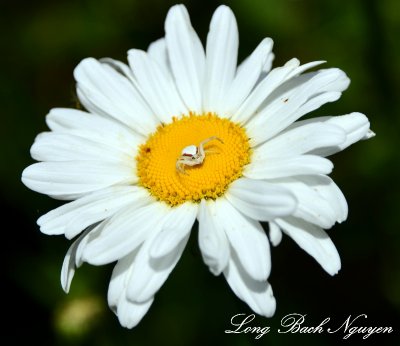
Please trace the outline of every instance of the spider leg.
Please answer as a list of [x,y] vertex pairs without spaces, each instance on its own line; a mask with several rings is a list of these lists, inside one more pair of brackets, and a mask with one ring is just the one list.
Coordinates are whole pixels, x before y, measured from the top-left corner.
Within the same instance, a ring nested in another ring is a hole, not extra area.
[[205,150],[205,152],[204,150],[205,154],[210,154],[208,153],[215,154],[220,154],[220,152],[216,150]]
[[[199,152],[200,156],[204,157],[205,156],[204,145],[213,140],[217,140],[222,143],[224,143],[221,138],[214,136],[212,136],[202,141],[199,145]],[[208,150],[207,152],[209,152]]]
[[188,174],[184,169],[184,165],[178,160],[176,163],[176,168],[177,172],[183,174],[188,175]]

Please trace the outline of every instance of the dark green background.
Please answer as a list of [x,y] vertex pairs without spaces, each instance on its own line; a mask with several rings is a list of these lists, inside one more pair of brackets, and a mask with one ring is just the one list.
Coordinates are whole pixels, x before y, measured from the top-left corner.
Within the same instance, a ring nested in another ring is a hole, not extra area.
[[[22,1],[1,0],[1,125],[0,141],[2,224],[2,261],[6,275],[2,282],[3,319],[7,320],[2,337],[11,337],[14,344],[69,345],[169,345],[214,344],[249,345],[254,343],[270,345],[334,345],[342,343],[343,333],[315,335],[281,335],[276,332],[282,317],[293,312],[306,313],[310,326],[329,316],[333,319],[332,326],[339,326],[349,315],[368,314],[368,319],[361,324],[367,326],[392,326],[396,332],[391,335],[374,335],[365,341],[355,334],[346,343],[362,344],[399,345],[400,307],[399,147],[400,15],[400,2],[396,0],[369,1],[355,0],[286,0],[226,1],[236,14],[240,32],[240,58],[246,57],[264,36],[271,36],[275,43],[275,67],[296,56],[303,62],[324,59],[327,67],[341,67],[353,81],[339,102],[325,106],[314,114],[337,115],[359,110],[367,115],[377,136],[369,141],[359,143],[332,158],[335,165],[333,177],[347,197],[350,211],[348,221],[329,230],[342,258],[342,271],[332,278],[286,236],[279,247],[272,250],[272,273],[270,278],[278,304],[275,316],[270,319],[258,317],[252,322],[252,326],[272,326],[272,332],[258,341],[251,335],[224,335],[233,314],[251,312],[232,293],[222,277],[214,277],[202,263],[195,231],[180,263],[157,295],[154,304],[139,326],[132,330],[123,329],[106,304],[106,292],[112,266],[96,267],[85,265],[77,272],[69,295],[64,294],[59,283],[59,271],[69,242],[61,237],[51,237],[40,234],[35,222],[37,218],[61,203],[28,190],[19,182],[22,169],[32,163],[29,148],[36,134],[45,130],[45,115],[52,107],[73,107],[77,105],[72,71],[84,57],[112,57],[125,61],[128,48],[146,49],[149,43],[163,35],[163,22],[171,1],[152,0]],[[211,15],[219,3],[210,1],[186,1],[194,25],[204,43]],[[74,308],[79,310],[77,315],[67,315]],[[81,322],[80,317],[86,311],[86,322]]]

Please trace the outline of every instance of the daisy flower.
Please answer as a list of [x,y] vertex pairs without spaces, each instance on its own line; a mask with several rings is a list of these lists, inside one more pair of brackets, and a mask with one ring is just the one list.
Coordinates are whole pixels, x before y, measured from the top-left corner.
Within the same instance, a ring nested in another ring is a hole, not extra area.
[[[356,113],[296,121],[327,102],[335,102],[350,83],[344,71],[334,68],[303,73],[324,62],[318,61],[301,65],[297,59],[290,60],[283,66],[272,69],[272,40],[266,37],[243,62],[237,65],[238,31],[234,15],[228,7],[220,6],[213,15],[205,49],[193,28],[186,8],[179,4],[169,10],[165,23],[165,37],[153,42],[146,51],[133,49],[128,52],[128,65],[112,59],[84,59],[74,70],[78,97],[87,111],[53,108],[45,119],[50,131],[39,134],[31,149],[31,156],[39,162],[27,167],[22,174],[22,182],[32,190],[70,202],[49,212],[38,219],[39,230],[48,235],[64,235],[69,239],[77,237],[68,251],[62,267],[61,280],[63,289],[68,292],[76,268],[84,262],[100,266],[117,260],[109,285],[108,302],[123,326],[131,328],[137,325],[152,304],[155,295],[172,271],[182,254],[195,221],[199,223],[198,241],[204,262],[215,276],[223,274],[234,293],[258,314],[269,317],[275,313],[276,303],[268,278],[271,270],[270,243],[277,246],[284,232],[310,255],[332,276],[340,270],[340,257],[325,230],[346,219],[348,210],[344,195],[328,176],[334,165],[326,157],[372,135],[366,115]],[[268,236],[259,222],[269,223]]]

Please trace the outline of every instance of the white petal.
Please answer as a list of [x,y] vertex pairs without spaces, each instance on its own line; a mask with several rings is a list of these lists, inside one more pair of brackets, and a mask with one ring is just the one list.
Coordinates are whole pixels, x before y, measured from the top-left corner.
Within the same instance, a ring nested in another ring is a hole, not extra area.
[[91,264],[98,265],[108,264],[125,256],[136,248],[148,238],[150,232],[155,232],[161,230],[165,218],[170,208],[159,202],[150,201],[148,204],[139,208],[134,207],[130,208],[126,208],[109,219],[102,223],[101,227],[94,238],[87,243],[83,256],[85,261]]
[[66,195],[82,195],[114,185],[121,184],[133,184],[138,180],[134,172],[134,160],[130,166],[119,163],[114,163],[102,161],[67,161],[65,162],[42,162],[34,164],[26,168],[22,174],[22,181],[26,186],[35,191],[56,197]]
[[202,111],[202,89],[204,76],[205,60],[204,50],[198,37],[191,25],[189,15],[184,5],[175,5],[168,12],[165,24],[166,39],[168,54],[172,72],[179,92],[182,98],[189,110],[200,114]]
[[368,129],[370,124],[367,117],[361,113],[354,112],[349,114],[340,116],[332,117],[326,122],[340,127],[346,131],[347,137],[346,142],[341,149],[346,148],[361,139],[368,139],[374,136],[373,132]]
[[267,279],[270,273],[271,267],[270,249],[267,237],[260,223],[251,219],[246,217],[237,210],[224,198],[219,198],[216,202],[216,213],[220,223],[226,234],[229,241],[236,253],[240,262],[247,273],[255,280],[263,281]]
[[108,303],[111,309],[117,314],[117,310],[119,299],[126,299],[126,289],[128,280],[139,249],[135,249],[134,251],[119,260],[114,267],[110,281],[108,292]]
[[305,114],[320,107],[324,103],[336,101],[340,96],[342,91],[346,89],[349,84],[349,79],[342,70],[334,69],[327,69],[297,77],[301,82],[300,83],[295,80],[283,87],[283,93],[278,89],[270,99],[266,101],[266,106],[261,110],[249,121],[246,127],[252,138],[253,146],[262,143],[277,134]]
[[327,174],[331,173],[333,166],[332,162],[327,159],[314,155],[301,155],[293,157],[274,158],[254,161],[245,168],[244,175],[245,177],[255,179],[270,179],[300,175],[315,174]]
[[223,105],[226,101],[227,92],[233,81],[237,65],[238,45],[239,44],[237,23],[234,15],[232,11],[229,7],[223,5],[218,7],[213,16],[210,25],[210,29],[207,37],[206,56],[205,84],[204,86],[203,109],[207,111],[213,111],[219,113],[223,110]]
[[[275,59],[275,56],[273,52],[271,52],[267,57],[262,69],[262,71],[256,84],[257,85],[265,78],[272,68],[272,64],[274,59]],[[304,66],[308,65],[306,64],[307,65],[302,65]],[[241,67],[240,65],[239,67]]]
[[69,293],[71,283],[74,276],[76,267],[75,266],[75,252],[76,242],[74,242],[70,247],[64,259],[61,271],[61,279],[60,277],[62,287],[65,292],[65,293]]
[[263,66],[263,73],[269,73],[272,67],[273,62],[275,58],[275,57],[274,53],[271,52],[267,57],[265,62]]
[[132,72],[128,65],[117,60],[110,58],[103,58],[99,59],[99,62],[103,64],[108,65],[114,69],[116,71],[121,74],[132,82],[132,84],[136,86],[136,81]]
[[268,58],[272,55],[271,50],[272,50],[273,42],[270,38],[265,38],[248,58],[238,67],[236,75],[228,90],[226,98],[219,106],[221,116],[231,117],[237,110],[248,96],[258,80]]
[[78,94],[82,103],[89,111],[114,118],[134,129],[141,134],[146,135],[154,131],[158,123],[148,106],[129,79],[119,73],[108,64],[102,64],[98,61],[92,58],[87,58],[80,63],[74,71],[74,75],[77,82]]
[[304,115],[305,115],[319,108],[323,105],[330,102],[334,102],[338,100],[341,96],[341,91],[325,91],[321,90],[321,94],[315,96],[311,98],[298,109],[293,117],[297,120],[298,119]]
[[161,258],[167,255],[175,249],[178,243],[182,241],[190,232],[197,215],[198,205],[188,202],[176,207],[172,208],[167,219],[164,224],[162,231],[158,233],[154,240],[150,249],[150,255],[154,258]]
[[336,221],[336,216],[329,202],[323,198],[310,186],[299,180],[299,176],[295,178],[286,178],[291,181],[280,183],[279,186],[283,186],[292,192],[296,197],[298,201],[298,206],[293,215],[320,226],[324,228],[331,228]]
[[161,38],[151,43],[148,48],[147,52],[149,56],[153,61],[157,62],[165,74],[172,77],[170,65],[167,50],[166,42],[165,38]]
[[147,312],[153,301],[153,297],[147,301],[142,303],[136,303],[128,300],[126,296],[126,291],[127,283],[130,277],[136,254],[134,251],[133,253],[119,260],[114,268],[108,291],[108,301],[110,306],[117,315],[121,325],[128,328],[132,328],[138,324]]
[[188,233],[175,247],[169,254],[161,258],[151,258],[150,253],[150,249],[158,233],[156,231],[147,239],[140,248],[136,258],[128,284],[127,289],[127,297],[130,301],[142,303],[152,298],[161,287],[175,267],[180,258],[190,235]]
[[198,217],[199,225],[199,232],[198,236],[199,246],[205,263],[213,274],[217,276],[225,269],[228,264],[230,254],[229,245],[226,235],[219,220],[216,216],[216,209],[215,202],[202,200],[199,209]]
[[95,192],[69,203],[63,205],[55,209],[40,217],[37,222],[40,227],[41,232],[52,235],[59,234],[65,234],[68,239],[72,239],[84,229],[89,226],[105,219],[111,216],[118,211],[128,205],[135,205],[140,206],[143,200],[146,200],[148,194],[146,190],[142,188],[133,186],[116,186]]
[[118,320],[122,326],[131,329],[137,325],[148,311],[150,307],[154,300],[154,298],[152,298],[146,302],[140,303],[136,303],[129,301],[126,299],[121,299],[118,304],[117,311]]
[[68,134],[84,138],[98,143],[102,143],[116,149],[124,152],[132,157],[136,155],[137,146],[146,139],[130,130],[125,126],[117,121],[100,116],[96,114],[92,114],[78,110],[70,109],[55,108],[50,111],[46,118],[46,123],[53,132]]
[[297,122],[292,125],[292,127],[303,126],[308,126],[312,124],[327,124],[339,127],[345,132],[346,136],[345,141],[342,142],[335,145],[333,144],[326,147],[317,148],[312,152],[321,156],[328,156],[343,150],[349,146],[360,140],[372,138],[375,134],[370,129],[370,123],[365,115],[361,113],[354,112],[349,114],[340,116],[333,116],[319,117]]
[[157,116],[162,122],[167,123],[171,122],[173,116],[180,116],[189,112],[183,103],[176,89],[176,87],[170,75],[166,73],[158,63],[150,58],[145,51],[133,49],[128,52],[128,60],[136,78],[139,89]]
[[315,62],[311,64],[307,64],[299,67],[299,61],[296,59],[292,59],[285,64],[284,66],[276,68],[270,71],[266,76],[256,87],[242,105],[237,112],[233,115],[232,120],[244,123],[248,120],[255,114],[257,110],[272,92],[290,78],[292,78],[306,68],[311,68],[323,62]]
[[317,261],[323,268],[326,271],[331,275],[335,275],[340,270],[341,266],[340,258],[336,248],[332,241],[323,229],[307,222],[296,218],[290,217],[291,218],[277,219],[276,222],[286,234],[288,234],[300,247],[317,260]]
[[[171,251],[163,257],[159,258],[151,258],[150,251],[160,231],[155,228],[148,230],[149,234],[144,243],[135,251],[126,257],[131,257],[133,264],[130,269],[131,272],[129,278],[126,282],[126,296],[129,301],[137,303],[145,302],[152,298],[167,278],[179,259],[185,246],[189,236],[189,232],[194,220],[196,213],[196,208],[180,206],[178,211],[174,210],[170,212],[169,219],[164,223],[164,227],[169,227],[175,225],[178,227],[184,227],[177,222],[173,222],[173,217],[182,221],[185,216],[191,219],[191,223],[186,222],[186,228],[190,229],[188,230],[183,238],[177,241]],[[115,302],[115,296],[112,291],[109,295]],[[188,215],[189,211],[191,215]]]
[[331,146],[341,145],[346,139],[346,134],[343,129],[336,125],[324,123],[309,123],[286,130],[277,136],[254,149],[254,153],[252,158],[252,162],[255,162],[259,160],[267,160],[272,158],[291,157],[307,153],[316,149]]
[[70,130],[76,130],[80,129],[85,130],[95,130],[95,132],[105,132],[106,129],[112,129],[112,132],[128,131],[128,128],[124,125],[116,120],[111,118],[106,118],[97,114],[76,109],[64,108],[52,108],[46,118],[46,123],[52,131],[57,131],[64,132]]
[[110,147],[106,144],[105,144],[78,136],[64,133],[54,132],[44,132],[37,136],[30,150],[32,158],[38,161],[69,161],[92,160],[99,160],[121,162],[132,160],[135,158],[117,149]]
[[269,238],[273,246],[275,246],[279,245],[282,239],[282,232],[280,228],[274,221],[270,221],[269,224]]
[[240,264],[235,254],[234,253],[229,262],[229,266],[225,269],[224,274],[227,281],[233,291],[237,296],[239,298],[249,305],[252,310],[258,314],[263,316],[270,317],[275,313],[276,303],[271,286],[268,282],[262,282],[252,279],[244,270]]
[[[288,77],[288,84],[292,83],[294,81],[293,77],[297,77],[303,74],[305,71],[322,64],[326,63],[326,61],[314,61],[302,65],[297,68],[296,69],[291,71]],[[319,71],[315,72],[311,72],[308,74],[315,74]]]
[[264,181],[245,178],[241,178],[233,182],[225,195],[228,200],[239,210],[246,215],[256,220],[264,221],[268,221],[277,217],[289,215],[293,213],[296,207],[297,202],[295,196],[288,190]]
[[370,129],[370,123],[365,115],[361,113],[354,112],[347,115],[341,116],[331,117],[327,122],[327,123],[336,125],[343,128],[346,132],[347,136],[346,138],[346,142],[340,145],[340,150],[342,150],[362,139],[367,139],[371,138],[375,135]]
[[[319,84],[321,93],[326,92],[338,91],[339,92],[346,90],[350,83],[349,79],[343,71],[337,68],[329,68],[327,69],[323,69],[298,75],[287,81],[274,91],[274,92],[267,101],[277,101],[282,98],[290,96],[292,91],[314,91],[311,89],[319,89],[315,84]],[[262,105],[267,106],[267,102]],[[318,93],[314,94],[318,96]]]
[[74,276],[76,267],[80,265],[80,258],[77,257],[77,250],[80,244],[84,238],[93,228],[90,228],[84,232],[79,238],[74,241],[68,250],[66,255],[64,259],[61,271],[61,283],[63,290],[67,293],[69,292],[71,283]]
[[321,175],[322,176],[304,176],[300,178],[304,183],[310,186],[323,198],[328,201],[331,207],[334,211],[336,216],[336,221],[340,223],[346,220],[348,215],[348,206],[345,197],[342,192],[339,188],[330,177],[325,176]]
[[322,175],[318,176],[313,176],[298,176],[294,178],[287,178],[275,181],[278,185],[291,191],[296,197],[298,201],[298,206],[293,215],[324,228],[331,228],[335,222],[341,222],[346,219],[348,210],[346,201],[340,190],[330,178]]

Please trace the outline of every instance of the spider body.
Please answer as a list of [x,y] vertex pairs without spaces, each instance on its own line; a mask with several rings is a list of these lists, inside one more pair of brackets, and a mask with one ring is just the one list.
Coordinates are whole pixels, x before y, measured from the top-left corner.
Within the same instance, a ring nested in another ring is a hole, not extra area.
[[206,155],[206,151],[204,149],[204,145],[213,140],[217,140],[223,143],[221,139],[215,136],[213,136],[204,140],[200,143],[198,147],[194,145],[190,145],[186,147],[182,150],[181,156],[177,159],[176,166],[177,171],[183,174],[187,174],[184,169],[184,166],[193,166],[202,164],[204,160]]

